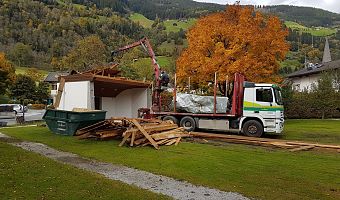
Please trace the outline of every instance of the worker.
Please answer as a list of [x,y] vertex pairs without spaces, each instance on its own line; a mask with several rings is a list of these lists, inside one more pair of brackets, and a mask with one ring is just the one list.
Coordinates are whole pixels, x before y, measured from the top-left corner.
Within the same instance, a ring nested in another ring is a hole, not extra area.
[[163,69],[161,72],[161,86],[167,87],[170,79],[169,80],[169,76]]

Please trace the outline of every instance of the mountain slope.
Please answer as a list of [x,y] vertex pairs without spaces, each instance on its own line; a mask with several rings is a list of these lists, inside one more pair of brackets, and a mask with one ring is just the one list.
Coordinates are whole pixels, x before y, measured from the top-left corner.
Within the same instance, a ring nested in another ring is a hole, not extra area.
[[51,0],[38,1],[28,0],[13,0],[9,1],[0,1],[0,51],[5,51],[6,55],[19,58],[23,56],[30,55],[30,60],[23,65],[19,64],[21,66],[34,66],[40,68],[44,67],[49,68],[52,58],[61,58],[66,55],[78,40],[91,35],[95,35],[101,39],[108,47],[121,46],[128,40],[132,41],[140,38],[142,34],[143,28],[130,20],[115,14],[109,9],[104,10],[86,7],[72,4],[64,4]]
[[261,9],[263,11],[268,13],[272,13],[277,15],[282,19],[286,21],[295,21],[309,27],[314,26],[321,26],[325,27],[340,24],[340,14],[334,13],[324,10],[316,8],[308,7],[289,6],[285,5],[280,5],[276,6],[267,6]]
[[[153,20],[158,17],[162,19],[172,19],[191,18],[195,18],[211,12],[221,11],[225,9],[225,5],[221,5],[217,4],[196,2],[192,0],[116,0],[73,0],[73,2],[79,3],[85,5],[91,5],[96,4],[100,8],[109,7],[118,13],[125,14],[132,12],[143,14],[147,19]],[[304,7],[281,5],[276,6],[265,6],[260,8],[263,12],[276,14],[277,15],[284,20],[289,21],[295,21],[309,27],[312,26],[332,26],[340,23],[340,14],[334,13],[321,9],[309,7]]]
[[100,8],[109,7],[113,9],[113,10],[122,14],[126,14],[127,12],[131,11],[142,14],[149,19],[153,20],[158,17],[164,19],[171,19],[188,18],[197,17],[207,13],[222,10],[226,7],[225,6],[216,4],[208,3],[201,3],[190,0],[134,0],[74,0],[73,2],[82,4],[87,5],[96,4]]

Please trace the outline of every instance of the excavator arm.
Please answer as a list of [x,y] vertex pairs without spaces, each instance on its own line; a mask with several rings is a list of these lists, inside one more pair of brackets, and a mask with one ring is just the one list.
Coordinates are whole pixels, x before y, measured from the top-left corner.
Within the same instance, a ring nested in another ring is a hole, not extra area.
[[157,62],[156,57],[151,45],[150,41],[145,36],[145,38],[120,48],[116,50],[111,52],[112,57],[113,56],[117,54],[139,46],[142,46],[144,49],[148,54],[152,61],[152,66],[154,70],[154,74],[155,76],[152,100],[152,110],[155,111],[160,111],[161,105],[161,101],[160,96],[161,90],[160,67],[158,63]]

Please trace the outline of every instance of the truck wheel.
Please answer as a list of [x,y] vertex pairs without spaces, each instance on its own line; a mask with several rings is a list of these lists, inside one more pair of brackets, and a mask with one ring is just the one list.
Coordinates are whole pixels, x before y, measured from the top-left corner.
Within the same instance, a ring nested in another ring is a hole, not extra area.
[[165,116],[163,119],[163,121],[168,121],[168,120],[173,122],[173,123],[178,125],[179,122],[178,119],[173,116]]
[[184,127],[185,130],[189,132],[194,131],[196,127],[196,125],[195,121],[192,117],[186,116],[187,117],[183,117],[180,122],[180,126],[183,127]]
[[261,137],[263,133],[263,127],[261,123],[255,120],[250,120],[246,122],[245,122],[242,128],[242,131],[244,135],[252,137]]

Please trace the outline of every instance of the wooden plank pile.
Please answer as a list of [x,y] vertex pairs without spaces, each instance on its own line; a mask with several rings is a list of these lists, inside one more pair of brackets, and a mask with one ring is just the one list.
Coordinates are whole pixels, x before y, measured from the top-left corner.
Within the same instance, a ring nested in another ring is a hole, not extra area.
[[120,122],[116,122],[112,120],[105,120],[78,130],[75,134],[75,136],[79,139],[92,139],[90,138],[103,140],[106,139],[118,138],[127,130],[126,125]]
[[180,142],[182,138],[191,136],[181,128],[179,128],[177,124],[174,124],[170,121],[163,121],[155,119],[150,120],[144,119],[113,118],[112,118],[92,125],[78,130],[75,134],[77,138],[82,139],[94,138],[96,139],[119,138],[123,138],[119,146],[126,144],[130,146],[145,146],[150,145],[157,149],[162,145],[176,145]]
[[340,152],[340,146],[338,145],[329,145],[313,143],[306,142],[292,141],[278,139],[260,138],[249,137],[233,135],[217,134],[211,133],[191,132],[190,135],[195,138],[201,138],[208,142],[206,139],[216,140],[228,142],[233,143],[242,144],[255,145],[269,147],[275,147],[280,148],[287,149],[292,152],[303,151],[314,149],[318,149],[329,150]]

